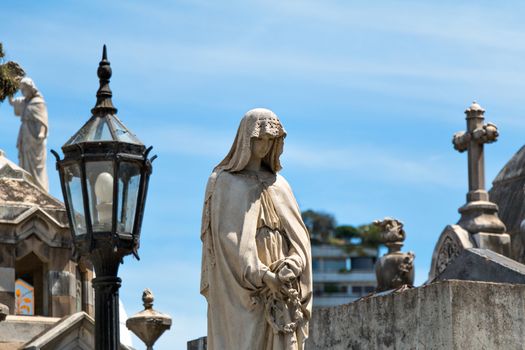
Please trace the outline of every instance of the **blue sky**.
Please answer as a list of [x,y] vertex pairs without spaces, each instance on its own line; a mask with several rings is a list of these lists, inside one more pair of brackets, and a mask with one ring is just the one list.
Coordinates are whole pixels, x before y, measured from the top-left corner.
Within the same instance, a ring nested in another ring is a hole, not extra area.
[[[525,53],[524,6],[521,2],[403,1],[194,1],[92,1],[10,2],[3,5],[0,14],[0,35],[9,59],[19,61],[40,88],[48,104],[50,123],[49,148],[58,149],[90,116],[98,83],[96,71],[104,42],[114,71],[111,86],[120,119],[147,145],[152,145],[159,158],[155,163],[144,222],[140,262],[127,258],[119,273],[124,281],[120,294],[130,315],[141,309],[141,290],[149,286],[156,296],[156,308],[173,316],[172,330],[161,338],[156,349],[185,349],[185,342],[206,333],[206,304],[198,292],[200,268],[199,226],[204,188],[211,169],[228,152],[242,114],[253,107],[268,107],[278,114],[288,132],[283,159],[283,174],[292,186],[302,209],[315,209],[333,213],[341,224],[360,224],[391,215],[405,222],[407,237],[404,249],[415,251],[417,283],[425,281],[433,248],[442,228],[458,220],[457,208],[464,203],[467,186],[466,155],[452,150],[451,135],[465,128],[464,110],[475,99],[487,110],[486,118],[500,127],[500,141],[486,147],[487,187],[500,169],[523,144],[525,73],[522,62]],[[16,161],[16,136],[19,123],[8,104],[0,104],[0,147]],[[62,198],[52,156],[48,160],[52,195]]]

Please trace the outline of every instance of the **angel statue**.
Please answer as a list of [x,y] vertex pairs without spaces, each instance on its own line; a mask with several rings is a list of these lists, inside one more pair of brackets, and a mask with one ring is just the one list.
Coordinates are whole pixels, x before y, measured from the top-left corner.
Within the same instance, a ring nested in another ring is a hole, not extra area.
[[48,189],[48,178],[46,168],[46,143],[48,132],[48,117],[46,104],[41,94],[32,79],[28,77],[25,77],[20,80],[19,87],[22,97],[16,98],[9,96],[9,103],[13,106],[15,115],[21,117],[21,125],[19,131],[17,143],[19,163],[20,167],[29,172],[40,187],[47,191]]
[[287,181],[278,173],[281,169],[280,158],[286,133],[277,116],[268,109],[257,108],[247,112],[241,121],[233,144],[228,154],[214,169],[208,181],[205,196],[201,235],[203,246],[201,280],[201,292],[208,301],[208,350],[302,350],[308,335],[308,322],[311,316],[312,304],[312,278],[310,238],[302,219],[297,202]]

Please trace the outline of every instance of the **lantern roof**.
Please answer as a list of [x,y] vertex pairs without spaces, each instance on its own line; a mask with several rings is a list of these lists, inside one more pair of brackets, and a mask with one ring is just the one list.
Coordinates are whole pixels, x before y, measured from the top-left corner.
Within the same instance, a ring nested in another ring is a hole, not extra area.
[[76,144],[90,142],[121,142],[143,146],[143,144],[119,119],[116,115],[117,111],[112,102],[112,93],[109,86],[109,82],[112,74],[110,63],[107,59],[107,52],[106,45],[104,45],[102,59],[99,64],[97,72],[100,82],[100,86],[97,92],[97,101],[95,107],[91,110],[92,116],[81,129],[74,134],[64,145],[63,148]]

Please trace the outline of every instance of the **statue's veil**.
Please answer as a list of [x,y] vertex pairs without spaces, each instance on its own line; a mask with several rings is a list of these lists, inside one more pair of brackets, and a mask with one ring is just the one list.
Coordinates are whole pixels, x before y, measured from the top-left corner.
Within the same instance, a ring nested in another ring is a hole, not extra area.
[[215,167],[214,172],[225,170],[231,172],[235,172],[243,170],[249,162],[251,155],[251,139],[267,134],[274,137],[273,145],[268,153],[262,161],[273,173],[277,173],[282,168],[280,162],[280,156],[283,152],[284,140],[286,136],[286,132],[276,114],[269,109],[259,108],[250,110],[246,113],[241,121],[233,144],[229,152],[223,160]]
[[42,97],[41,93],[32,79],[28,77],[25,77],[20,80],[20,84],[22,84],[26,85],[30,87],[32,91],[32,97]]

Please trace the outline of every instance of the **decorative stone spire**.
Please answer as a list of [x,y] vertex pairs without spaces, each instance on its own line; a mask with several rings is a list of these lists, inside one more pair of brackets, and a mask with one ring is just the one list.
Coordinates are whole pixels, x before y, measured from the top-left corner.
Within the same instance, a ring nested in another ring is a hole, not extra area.
[[152,309],[153,306],[154,296],[150,289],[148,288],[143,291],[142,302],[143,300],[143,305],[146,310],[148,310]]
[[153,309],[154,296],[150,289],[144,289],[142,299],[144,307],[144,310],[128,318],[126,322],[126,327],[130,330],[146,344],[148,350],[153,350],[153,345],[163,333],[171,328],[172,321],[170,316],[159,312]]
[[95,107],[91,111],[93,115],[97,115],[116,114],[117,110],[114,106],[112,102],[112,92],[109,86],[110,79],[112,75],[112,70],[110,66],[110,63],[107,59],[107,50],[106,45],[104,45],[102,59],[99,64],[97,72],[100,82],[100,86],[97,92],[97,101]]

